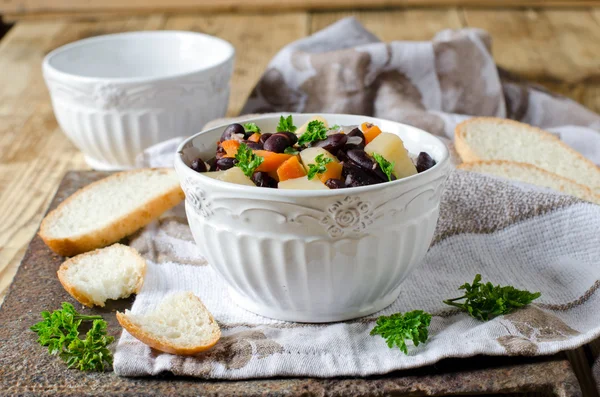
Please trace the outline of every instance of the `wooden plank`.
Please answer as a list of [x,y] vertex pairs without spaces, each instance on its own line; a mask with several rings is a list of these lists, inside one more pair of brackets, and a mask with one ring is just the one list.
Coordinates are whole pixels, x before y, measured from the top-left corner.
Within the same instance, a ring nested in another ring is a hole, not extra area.
[[263,11],[293,11],[373,8],[401,6],[434,7],[449,7],[458,6],[481,7],[539,7],[543,6],[556,7],[596,6],[600,4],[599,0],[288,0],[284,1],[278,0],[174,0],[167,2],[160,0],[132,0],[128,1],[114,0],[97,0],[82,2],[78,0],[4,0],[0,5],[0,14],[10,14],[11,18],[32,14],[45,14],[60,13],[73,15],[82,12],[124,12],[130,15],[142,12],[207,11],[216,12]]
[[311,33],[320,30],[342,18],[352,16],[356,18],[368,30],[384,41],[403,40],[430,40],[438,31],[448,28],[461,28],[462,24],[458,10],[454,8],[447,9],[411,9],[376,11],[353,11],[318,13],[312,14],[311,23]]
[[62,133],[55,120],[41,72],[41,62],[45,54],[60,45],[82,38],[112,32],[161,28],[165,21],[164,17],[151,16],[124,19],[102,23],[19,22],[0,43],[0,88],[0,186],[0,218],[2,222],[0,229],[0,303],[17,269],[28,243],[33,236],[52,195],[64,173],[70,169],[86,169],[82,154]]
[[585,80],[594,80],[600,78],[600,59],[597,55],[600,50],[600,25],[596,15],[590,9],[570,10],[496,10],[492,12],[482,10],[464,9],[465,20],[468,26],[482,28],[488,31],[493,38],[493,53],[498,64],[519,75],[535,81],[558,81],[566,83],[581,82]]
[[307,13],[284,13],[276,16],[239,14],[232,15],[224,14],[209,16],[177,16],[169,17],[164,29],[190,30],[210,34],[224,39],[232,43],[236,49],[235,68],[231,83],[231,90],[229,108],[227,114],[231,116],[238,114],[251,90],[265,70],[269,61],[283,46],[308,34],[309,26],[309,18]]

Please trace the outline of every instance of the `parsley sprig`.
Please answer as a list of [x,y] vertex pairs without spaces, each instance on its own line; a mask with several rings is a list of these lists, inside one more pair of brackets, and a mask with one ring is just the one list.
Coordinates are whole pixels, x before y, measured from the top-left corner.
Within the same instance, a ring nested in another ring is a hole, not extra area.
[[291,132],[295,132],[297,128],[293,123],[292,115],[290,115],[286,118],[280,116],[279,122],[276,128],[276,132],[284,132],[286,131]]
[[298,140],[298,145],[302,146],[308,143],[316,141],[323,140],[327,138],[327,129],[322,121],[314,120],[308,123],[306,131],[302,134]]
[[[482,321],[487,321],[496,316],[510,313],[516,309],[525,306],[542,295],[539,291],[534,293],[524,290],[519,290],[511,286],[494,286],[491,282],[481,283],[481,275],[477,273],[472,284],[466,283],[459,287],[459,290],[464,290],[465,292],[463,296],[457,298],[445,300],[444,303],[458,308],[466,312],[471,316]],[[462,303],[456,302],[465,299]]]
[[379,165],[382,170],[386,175],[387,176],[389,181],[392,181],[392,176],[394,169],[395,162],[390,162],[381,155],[377,153],[373,153],[373,157]]
[[[68,364],[69,369],[73,367],[87,371],[104,371],[106,367],[112,365],[112,354],[107,346],[115,340],[112,336],[107,335],[106,330],[107,325],[100,315],[90,316],[79,314],[71,304],[63,301],[62,308],[51,313],[47,311],[41,313],[43,320],[34,325],[30,329],[38,334],[37,342],[41,345],[48,347],[48,352],[52,355],[57,355]],[[87,333],[85,339],[79,339],[79,328],[83,321],[93,321],[92,327]]]
[[247,123],[243,124],[244,130],[247,132],[260,133],[261,131],[261,130],[255,123],[251,122],[252,123]]
[[285,154],[297,155],[300,152],[297,149],[292,146],[288,146],[284,151]]
[[386,340],[388,347],[392,348],[396,345],[403,353],[408,354],[408,349],[406,344],[406,340],[412,340],[415,346],[426,342],[428,338],[428,328],[430,324],[432,316],[428,313],[421,310],[414,310],[404,314],[400,313],[393,314],[389,316],[380,316],[376,321],[376,325],[369,334],[372,335],[380,335]]
[[242,169],[243,172],[246,176],[251,177],[255,171],[260,165],[264,160],[264,158],[255,154],[245,143],[241,143],[235,156],[235,158],[237,161],[236,166]]
[[326,165],[334,160],[329,157],[324,157],[324,154],[320,154],[315,157],[315,164],[308,164],[309,169],[307,175],[308,179],[311,180],[318,174],[326,173],[327,169]]

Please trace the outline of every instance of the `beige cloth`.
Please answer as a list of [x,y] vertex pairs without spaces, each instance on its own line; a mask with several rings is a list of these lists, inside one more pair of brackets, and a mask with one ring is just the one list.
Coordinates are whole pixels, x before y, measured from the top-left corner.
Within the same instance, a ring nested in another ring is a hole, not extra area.
[[[235,379],[281,376],[364,376],[432,364],[446,357],[466,357],[478,354],[501,355],[544,355],[580,346],[600,336],[600,243],[600,206],[527,186],[457,170],[449,179],[441,204],[441,212],[434,240],[422,264],[404,283],[399,300],[378,314],[350,322],[316,325],[280,322],[260,317],[236,307],[228,296],[223,282],[205,261],[193,241],[181,207],[140,232],[130,243],[148,258],[147,279],[131,310],[138,313],[149,309],[174,290],[191,290],[200,296],[222,327],[224,337],[212,350],[196,357],[184,358],[154,351],[124,332],[118,344],[114,367],[117,374],[125,376],[153,375],[164,372],[208,378]],[[407,122],[449,138],[455,122],[471,115],[509,116],[548,128],[575,124],[578,128],[560,128],[562,138],[598,162],[600,149],[584,151],[581,136],[597,140],[600,117],[571,101],[516,81],[497,71],[489,52],[490,39],[485,32],[474,30],[448,31],[438,34],[432,42],[410,42],[380,43],[353,19],[345,19],[319,33],[288,46],[275,57],[246,104],[245,112],[340,112],[372,115]],[[543,292],[535,305],[484,323],[449,309],[441,300],[458,296],[457,286],[471,281],[477,272],[493,282]],[[382,338],[368,335],[377,316],[421,308],[434,314],[428,343],[410,348],[408,355],[387,347]],[[146,164],[171,164],[174,141],[152,149],[141,160]]]

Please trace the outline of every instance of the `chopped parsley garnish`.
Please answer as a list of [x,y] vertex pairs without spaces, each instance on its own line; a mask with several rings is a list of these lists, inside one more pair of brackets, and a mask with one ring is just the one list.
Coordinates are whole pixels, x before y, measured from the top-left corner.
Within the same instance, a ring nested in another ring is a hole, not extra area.
[[[540,292],[533,293],[525,290],[519,290],[511,286],[495,286],[489,282],[481,284],[481,275],[477,274],[472,284],[466,283],[458,288],[465,291],[464,295],[458,298],[445,300],[444,303],[458,308],[466,312],[471,316],[482,321],[487,321],[492,318],[499,315],[507,314],[530,303],[541,296]],[[456,301],[464,299],[464,303],[457,303]]]
[[326,164],[330,163],[334,160],[329,157],[324,157],[324,154],[320,154],[315,157],[316,164],[309,164],[309,169],[307,175],[309,180],[313,179],[315,175],[325,173],[327,170]]
[[392,176],[394,169],[394,164],[396,163],[391,163],[387,160],[381,155],[377,153],[373,153],[373,157],[379,165],[388,178],[389,181],[392,181]]
[[284,151],[285,154],[297,155],[300,152],[297,150],[292,146],[288,146]]
[[340,125],[336,124],[334,125],[333,126],[328,129],[330,130],[338,130],[342,127]]
[[[45,310],[41,314],[43,320],[29,328],[38,335],[37,341],[40,345],[48,347],[48,352],[52,355],[57,355],[66,362],[69,368],[75,368],[85,371],[104,371],[106,367],[112,365],[113,357],[108,347],[115,339],[106,333],[107,323],[98,315],[83,315],[77,312],[71,303],[63,302],[62,309],[56,310],[51,313]],[[83,321],[92,322],[91,328],[86,334],[85,339],[79,338],[79,328]]]
[[261,130],[255,123],[251,122],[252,123],[247,123],[243,124],[243,126],[246,132],[250,132],[259,133],[261,132]]
[[323,140],[327,138],[327,129],[322,121],[314,120],[308,123],[306,132],[302,134],[298,140],[298,145],[301,146],[311,142]]
[[292,115],[290,115],[286,118],[280,116],[279,122],[276,128],[276,132],[284,132],[286,131],[291,132],[295,132],[297,128],[297,127],[293,125],[293,122]]
[[255,171],[260,165],[264,160],[264,158],[255,154],[245,143],[241,143],[235,156],[235,158],[237,161],[236,166],[242,169],[243,172],[246,176],[251,177]]
[[392,348],[396,345],[403,353],[408,354],[408,349],[406,344],[406,340],[412,340],[415,346],[426,342],[428,338],[428,328],[430,324],[432,316],[428,313],[421,310],[415,310],[404,314],[400,313],[393,314],[389,316],[382,316],[376,319],[376,325],[369,334],[372,335],[379,335],[386,340],[388,347]]

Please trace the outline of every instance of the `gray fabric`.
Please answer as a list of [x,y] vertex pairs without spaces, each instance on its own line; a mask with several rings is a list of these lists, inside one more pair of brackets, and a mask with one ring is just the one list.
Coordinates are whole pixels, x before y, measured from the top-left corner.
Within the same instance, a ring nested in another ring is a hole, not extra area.
[[[124,332],[117,346],[114,369],[121,376],[154,375],[165,371],[206,378],[236,379],[278,376],[362,376],[427,365],[448,357],[466,357],[478,354],[503,355],[543,355],[577,347],[600,336],[600,261],[600,206],[525,185],[456,170],[449,179],[443,198],[435,238],[423,263],[405,282],[403,292],[394,304],[373,316],[343,323],[312,325],[281,322],[263,318],[236,307],[227,296],[226,289],[193,242],[181,207],[137,234],[130,243],[148,258],[148,271],[144,285],[131,310],[138,313],[151,309],[169,292],[190,289],[202,299],[222,326],[223,338],[211,351],[188,359],[154,351]],[[473,29],[440,32],[432,42],[409,42],[381,43],[352,19],[346,19],[312,36],[287,46],[274,58],[246,104],[243,112],[336,112],[372,115],[415,125],[450,139],[455,123],[475,114],[514,118],[557,131],[564,140],[595,162],[600,162],[600,117],[571,101],[513,79],[497,69],[490,54],[490,38],[485,32]],[[536,304],[484,324],[444,306],[442,299],[458,296],[457,286],[471,281],[477,272],[487,280],[543,293]],[[382,338],[368,335],[377,316],[421,308],[434,314],[428,344],[410,347],[408,356],[387,347]],[[169,164],[176,140],[149,150],[139,164]]]

